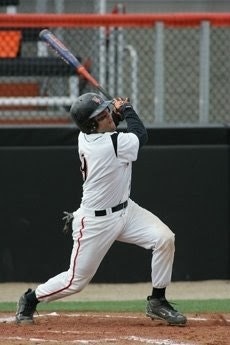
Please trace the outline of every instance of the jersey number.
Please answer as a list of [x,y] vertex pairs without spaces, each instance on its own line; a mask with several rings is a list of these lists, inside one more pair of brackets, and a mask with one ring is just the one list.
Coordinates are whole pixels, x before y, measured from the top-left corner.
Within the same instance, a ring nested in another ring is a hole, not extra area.
[[83,181],[85,181],[87,177],[87,164],[86,160],[84,156],[84,154],[82,154],[80,159],[81,161],[81,165],[80,170],[82,174]]

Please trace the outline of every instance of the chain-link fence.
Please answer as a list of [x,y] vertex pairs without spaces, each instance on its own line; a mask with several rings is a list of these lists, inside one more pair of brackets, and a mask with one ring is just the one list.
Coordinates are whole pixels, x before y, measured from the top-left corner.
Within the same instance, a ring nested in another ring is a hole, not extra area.
[[107,91],[113,96],[129,96],[134,106],[147,126],[163,125],[218,124],[229,123],[230,95],[230,15],[225,17],[223,26],[223,16],[216,14],[212,16],[197,15],[186,20],[186,16],[172,16],[169,23],[166,16],[161,16],[115,15],[95,16],[79,16],[57,15],[57,21],[47,15],[40,18],[32,15],[24,15],[24,22],[21,15],[8,15],[8,21],[1,14],[0,45],[0,123],[72,123],[68,111],[72,102],[78,95],[94,89],[85,80],[77,76],[74,70],[57,57],[49,47],[39,40],[39,33],[44,27],[48,28],[60,38],[71,51],[80,58],[82,63]]

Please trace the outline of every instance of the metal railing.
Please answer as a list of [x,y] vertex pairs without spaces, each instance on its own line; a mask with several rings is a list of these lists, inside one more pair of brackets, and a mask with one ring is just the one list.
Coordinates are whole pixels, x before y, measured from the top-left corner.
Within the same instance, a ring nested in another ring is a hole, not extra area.
[[[4,106],[25,105],[26,99],[29,105],[44,106],[44,116],[51,120],[55,119],[57,113],[62,113],[67,122],[71,122],[69,115],[63,111],[63,107],[71,105],[72,100],[79,94],[93,89],[80,78],[74,77],[74,71],[66,73],[57,73],[58,69],[45,75],[41,72],[47,68],[46,59],[53,57],[53,53],[33,34],[34,29],[38,31],[46,27],[56,32],[61,32],[62,39],[74,54],[81,55],[83,64],[85,59],[90,59],[93,63],[88,69],[110,94],[129,97],[147,126],[162,125],[195,124],[199,125],[216,124],[228,124],[230,118],[229,114],[230,104],[229,96],[230,86],[229,78],[230,72],[229,48],[230,30],[230,13],[162,14],[118,14],[95,15],[91,14],[71,15],[64,14],[38,15],[33,14],[27,15],[0,15],[0,27],[4,30],[10,30],[21,29],[23,33],[19,54],[13,58],[8,71],[3,64],[5,59],[0,59],[0,70],[5,70],[0,76],[0,84],[14,83],[21,74],[21,69],[18,64],[18,59],[27,59],[31,61],[40,57],[38,70],[35,74],[31,68],[31,64],[24,65],[23,69],[28,69],[28,73],[21,76],[25,80],[29,78],[38,83],[41,91],[44,80],[48,86],[46,94],[42,92],[34,97],[18,94],[9,96],[0,93],[0,123],[3,117],[6,122],[8,114]],[[20,121],[21,112],[12,110],[10,119],[14,118]],[[31,32],[31,40],[25,38],[24,31]]]

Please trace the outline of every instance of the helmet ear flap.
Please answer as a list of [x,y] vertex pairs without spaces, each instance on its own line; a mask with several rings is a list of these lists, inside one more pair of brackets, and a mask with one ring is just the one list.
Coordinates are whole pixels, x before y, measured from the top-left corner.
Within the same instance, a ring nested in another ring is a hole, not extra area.
[[96,120],[92,119],[91,119],[87,121],[84,127],[85,127],[85,132],[88,134],[95,133],[97,132],[98,124]]

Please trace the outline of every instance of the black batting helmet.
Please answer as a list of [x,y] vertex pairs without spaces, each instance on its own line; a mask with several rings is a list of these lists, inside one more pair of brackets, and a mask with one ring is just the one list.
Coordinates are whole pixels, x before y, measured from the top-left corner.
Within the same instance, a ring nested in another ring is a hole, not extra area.
[[95,93],[85,93],[77,98],[72,105],[70,109],[71,116],[81,131],[88,134],[96,132],[97,126],[97,122],[93,118],[105,110],[112,102],[112,100],[109,101],[105,100],[99,95]]

